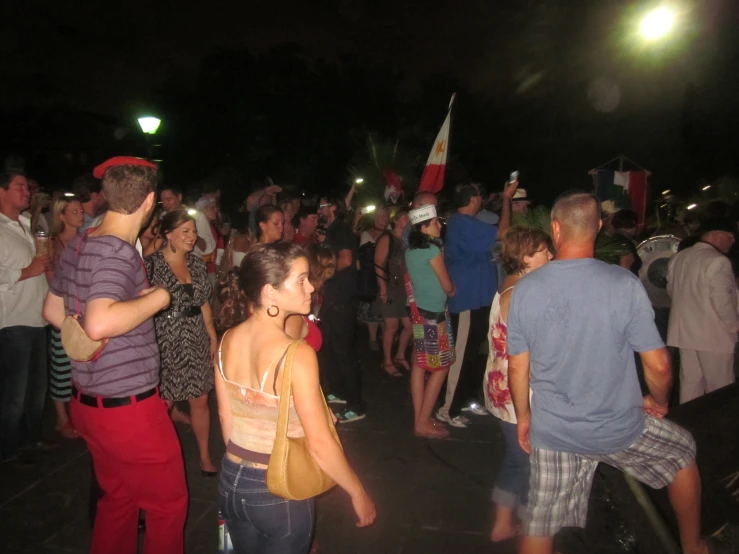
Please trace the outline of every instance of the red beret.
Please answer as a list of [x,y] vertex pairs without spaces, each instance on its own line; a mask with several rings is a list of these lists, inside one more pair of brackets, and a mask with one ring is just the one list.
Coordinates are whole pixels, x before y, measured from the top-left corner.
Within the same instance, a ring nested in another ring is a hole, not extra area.
[[118,156],[111,158],[99,165],[93,170],[93,176],[98,179],[102,178],[106,170],[112,167],[122,165],[134,165],[154,168],[157,169],[156,164],[145,159],[131,156]]

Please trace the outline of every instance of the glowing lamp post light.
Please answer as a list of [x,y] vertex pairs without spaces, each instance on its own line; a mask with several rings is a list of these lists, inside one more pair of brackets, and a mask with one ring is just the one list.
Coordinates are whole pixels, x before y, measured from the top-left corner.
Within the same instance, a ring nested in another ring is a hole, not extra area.
[[149,135],[155,135],[161,123],[161,119],[151,116],[144,116],[137,119],[143,133]]
[[672,28],[675,22],[675,13],[669,7],[661,6],[649,12],[642,20],[640,26],[640,31],[643,38],[649,41],[660,39],[666,35]]
[[138,118],[139,125],[146,138],[147,154],[148,159],[153,159],[153,148],[158,145],[153,144],[154,135],[156,134],[162,121],[158,118],[153,116],[143,116]]

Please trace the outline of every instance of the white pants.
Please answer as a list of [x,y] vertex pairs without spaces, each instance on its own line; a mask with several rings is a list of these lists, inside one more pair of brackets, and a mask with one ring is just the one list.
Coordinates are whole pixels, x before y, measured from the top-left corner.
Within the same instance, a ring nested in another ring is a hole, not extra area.
[[447,417],[452,403],[459,379],[469,335],[470,327],[470,310],[459,313],[458,327],[456,331],[455,342],[455,354],[456,358],[449,370],[447,378],[447,385],[444,403],[439,411]]
[[681,404],[735,382],[734,367],[734,353],[700,351],[680,348],[680,400]]

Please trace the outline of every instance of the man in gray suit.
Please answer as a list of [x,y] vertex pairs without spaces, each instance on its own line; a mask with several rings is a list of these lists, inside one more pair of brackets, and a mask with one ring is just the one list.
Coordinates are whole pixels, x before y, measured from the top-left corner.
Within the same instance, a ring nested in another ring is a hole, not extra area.
[[680,348],[680,404],[688,401],[734,382],[734,350],[739,328],[739,313],[736,281],[729,259],[725,256],[735,241],[736,224],[731,220],[715,217],[703,229],[700,242],[678,253],[670,262],[668,270],[668,291],[672,299],[668,330],[667,345]]

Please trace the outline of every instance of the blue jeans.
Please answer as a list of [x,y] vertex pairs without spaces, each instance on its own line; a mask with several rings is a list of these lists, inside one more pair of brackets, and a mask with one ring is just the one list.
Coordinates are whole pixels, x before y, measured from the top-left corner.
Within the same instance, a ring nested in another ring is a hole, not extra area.
[[47,367],[47,342],[46,327],[13,326],[0,329],[0,459],[5,459],[13,455],[19,446],[35,441],[39,438],[48,382]]
[[503,435],[505,451],[504,458],[494,486],[492,497],[493,502],[502,506],[513,508],[526,506],[528,498],[530,467],[529,455],[520,447],[517,434],[517,425],[499,420],[500,427]]
[[314,525],[314,516],[315,512],[313,499],[301,501],[288,500],[271,494],[267,488],[265,477],[266,470],[247,467],[233,461],[224,456],[220,473],[219,492],[219,507],[224,517],[236,552],[242,554],[305,554],[309,551]]

